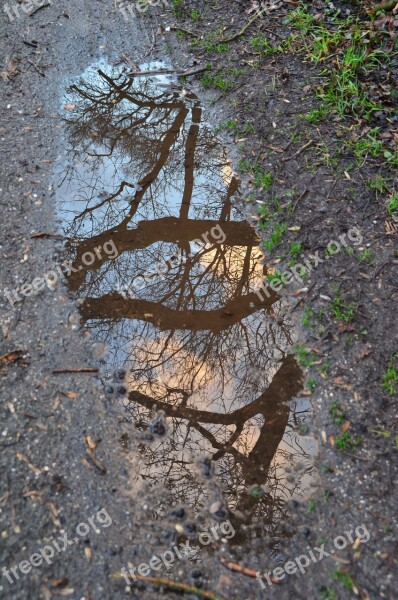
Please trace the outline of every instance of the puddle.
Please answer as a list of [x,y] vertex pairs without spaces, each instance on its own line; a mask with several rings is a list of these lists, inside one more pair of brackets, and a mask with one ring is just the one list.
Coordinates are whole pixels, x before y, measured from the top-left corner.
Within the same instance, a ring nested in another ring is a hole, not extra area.
[[[264,270],[257,232],[248,224],[233,199],[240,187],[227,153],[207,121],[197,96],[183,90],[167,75],[129,79],[105,63],[89,68],[62,101],[69,106],[65,128],[68,147],[58,171],[58,204],[68,242],[67,250],[76,270],[68,279],[68,285],[82,300],[81,313],[84,324],[107,350],[102,358],[104,386],[112,406],[118,405],[131,427],[131,436],[122,436],[121,445],[140,456],[135,463],[137,485],[164,491],[153,499],[160,514],[170,509],[170,504],[188,506],[194,515],[208,509],[214,519],[223,520],[228,514],[240,533],[229,543],[241,542],[245,536],[280,535],[287,512],[287,503],[293,498],[302,500],[312,494],[314,485],[313,460],[317,446],[309,435],[310,405],[307,399],[293,400],[301,388],[301,372],[291,354],[295,333],[277,294],[262,301],[255,292],[263,284]],[[161,63],[140,65],[141,71],[165,68]]]

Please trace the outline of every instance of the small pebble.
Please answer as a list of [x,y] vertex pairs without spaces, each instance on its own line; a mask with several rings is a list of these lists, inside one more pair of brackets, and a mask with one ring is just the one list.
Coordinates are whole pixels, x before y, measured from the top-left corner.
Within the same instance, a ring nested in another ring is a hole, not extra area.
[[121,383],[125,381],[126,373],[126,371],[122,369],[118,369],[120,370],[116,370],[114,373],[113,381],[116,383]]
[[[126,386],[122,385],[121,385],[116,388],[116,393],[118,397],[121,397],[127,395],[127,390]],[[112,387],[111,385],[110,387]]]
[[187,513],[185,509],[182,507],[180,507],[175,509],[170,513],[172,517],[174,517],[180,520],[182,520],[186,518],[187,517]]
[[107,384],[106,386],[105,384],[104,390],[106,397],[109,398],[113,397],[115,391],[113,386],[109,384]]

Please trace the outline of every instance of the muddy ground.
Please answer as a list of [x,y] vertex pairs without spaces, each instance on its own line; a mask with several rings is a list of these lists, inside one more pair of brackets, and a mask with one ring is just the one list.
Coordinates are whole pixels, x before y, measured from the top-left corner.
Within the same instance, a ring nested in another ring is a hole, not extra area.
[[[63,533],[71,536],[77,525],[105,510],[113,523],[99,514],[97,528],[41,566],[9,582],[4,572],[0,583],[1,598],[78,598],[95,599],[172,597],[245,598],[396,598],[393,576],[397,550],[396,491],[397,416],[394,391],[381,386],[397,346],[397,230],[385,203],[394,190],[395,164],[388,165],[388,155],[362,155],[359,162],[344,142],[367,135],[369,127],[378,127],[387,153],[394,154],[397,118],[391,110],[396,102],[396,61],[375,71],[365,83],[381,107],[368,120],[348,112],[344,119],[331,112],[313,124],[301,117],[318,106],[315,96],[322,66],[311,61],[299,46],[261,55],[251,38],[265,33],[274,47],[293,31],[285,19],[296,3],[278,3],[232,41],[223,43],[253,17],[249,2],[177,2],[167,8],[148,10],[144,16],[126,21],[111,1],[60,1],[29,15],[20,10],[12,21],[2,13],[2,186],[1,290],[30,282],[66,257],[63,237],[31,237],[39,233],[62,233],[55,209],[56,165],[64,151],[62,93],[92,62],[103,57],[114,64],[125,54],[133,64],[162,59],[180,71],[207,66],[208,70],[187,78],[181,85],[200,96],[208,121],[218,128],[242,181],[237,200],[267,243],[271,232],[261,202],[270,205],[278,197],[287,231],[276,246],[265,250],[268,272],[289,263],[292,243],[301,244],[299,255],[324,254],[329,242],[357,228],[353,252],[340,251],[318,265],[303,283],[283,290],[287,313],[294,319],[299,345],[295,352],[306,379],[300,397],[311,398],[313,417],[310,432],[318,442],[317,468],[320,486],[310,500],[290,502],[276,563],[271,540],[259,537],[246,540],[244,525],[233,547],[221,540],[197,563],[181,560],[176,568],[159,576],[197,588],[172,591],[170,585],[143,581],[128,587],[118,573],[130,562],[140,564],[170,547],[170,519],[156,517],[155,507],[159,497],[172,498],[170,490],[134,489],[136,466],[132,431],[105,397],[103,386],[95,373],[55,374],[54,369],[99,367],[97,343],[88,330],[79,326],[79,301],[62,285],[11,306],[1,294],[1,489],[0,496],[1,566],[10,569]],[[371,536],[363,543],[357,536],[343,549],[309,567],[304,575],[292,574],[263,588],[252,574],[270,570],[324,543],[330,550],[333,539],[362,524]],[[390,23],[381,25],[388,52],[394,42]],[[311,5],[312,14],[323,14],[324,2]],[[380,174],[384,180],[376,188],[368,183]],[[355,13],[358,9],[349,3],[340,7]],[[171,539],[183,544],[187,532]],[[258,173],[272,173],[259,182]]]

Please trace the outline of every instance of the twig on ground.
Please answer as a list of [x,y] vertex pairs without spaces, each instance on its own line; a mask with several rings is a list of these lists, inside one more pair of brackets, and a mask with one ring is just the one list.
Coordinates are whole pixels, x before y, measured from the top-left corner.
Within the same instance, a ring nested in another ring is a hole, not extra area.
[[42,5],[37,8],[32,12],[28,15],[31,17],[35,14],[42,9],[44,9],[46,7],[51,6],[51,3],[49,2],[47,3]]
[[55,369],[51,372],[54,374],[58,374],[77,373],[96,373],[100,370],[97,368],[92,368],[86,367],[88,368],[71,368],[59,369]]
[[[164,586],[170,589],[173,589],[181,592],[186,593],[194,594],[202,598],[206,598],[210,600],[220,600],[220,597],[215,595],[213,592],[209,592],[183,583],[176,582],[162,578],[141,576],[136,573],[134,576],[136,580],[148,583],[152,583],[158,586]],[[111,577],[113,579],[124,579],[123,575],[119,572],[112,574]]]
[[29,59],[28,58],[28,63],[30,63],[39,74],[40,76],[45,77],[45,74],[41,70],[37,64]]
[[229,561],[227,561],[222,555],[220,558],[220,562],[228,569],[235,572],[238,572],[251,577],[256,578],[259,572],[254,570],[250,568],[244,567],[236,563]]
[[261,26],[261,31],[265,31],[283,40],[284,39],[286,39],[281,35],[275,31]]
[[283,161],[281,162],[286,162],[295,158],[298,156],[306,149],[314,143],[314,140],[311,140],[308,142],[300,149],[294,154],[291,156],[280,159]]
[[332,185],[329,190],[326,198],[327,200],[329,199],[332,192],[337,183],[338,179],[339,178],[335,178],[335,179]]
[[375,271],[375,272],[373,276],[373,282],[376,278],[384,268],[384,267],[388,265],[390,261],[389,260],[385,262]]
[[291,312],[293,312],[308,296],[312,289],[315,287],[316,283],[313,283],[308,289],[304,296],[292,307]]
[[177,69],[162,69],[142,72],[144,71],[131,72],[127,73],[127,77],[142,77],[161,74],[166,74],[177,73],[177,76],[180,77],[184,76],[184,77],[196,74],[207,70],[207,66],[200,66],[198,67],[181,72],[178,72]]
[[40,239],[41,238],[50,238],[63,239],[67,239],[65,236],[58,234],[44,232],[40,232],[29,236],[33,239],[34,238]]
[[128,72],[127,75],[129,77],[138,77],[155,75],[162,74],[167,74],[176,73],[176,69],[157,69],[159,70],[145,71],[136,71]]
[[155,30],[153,30],[152,35],[152,44],[148,51],[144,56],[144,58],[145,58],[151,54],[155,48],[156,46],[156,34]]
[[128,55],[124,54],[122,54],[122,59],[124,60],[120,62],[126,62],[130,67],[136,69],[134,70],[139,71],[139,69],[138,65],[129,58]]
[[17,361],[23,358],[25,351],[23,350],[14,350],[4,355],[0,356],[0,367],[4,366]]
[[169,28],[172,30],[181,31],[190,35],[197,38],[200,38],[200,35],[196,33],[184,28],[180,26],[179,26],[174,25]]
[[22,39],[22,42],[26,45],[32,47],[36,49],[38,48],[38,43],[29,42],[29,41]]
[[251,19],[244,25],[240,31],[228,38],[223,38],[219,40],[219,43],[228,43],[235,40],[236,39],[245,33],[245,32],[252,24],[252,23],[264,14],[264,11],[258,11],[252,19]]
[[293,206],[292,211],[294,213],[299,203],[304,197],[308,192],[308,188],[305,187],[303,191],[297,199]]
[[189,76],[206,71],[207,70],[207,66],[198,66],[200,67],[189,69],[183,73],[179,73],[178,76],[180,77],[184,76],[185,77]]
[[283,149],[285,151],[287,151],[290,147],[292,144],[294,140],[292,137],[289,142],[287,144]]

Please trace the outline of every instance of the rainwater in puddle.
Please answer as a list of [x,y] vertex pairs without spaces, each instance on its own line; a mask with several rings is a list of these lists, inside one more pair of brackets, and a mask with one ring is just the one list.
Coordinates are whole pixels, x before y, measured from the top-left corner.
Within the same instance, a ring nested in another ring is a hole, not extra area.
[[[205,513],[218,522],[230,518],[238,534],[228,542],[250,543],[250,537],[281,537],[290,499],[305,500],[314,490],[313,458],[316,452],[315,441],[307,434],[310,411],[308,399],[293,400],[301,389],[301,372],[292,355],[293,330],[276,293],[262,301],[255,292],[263,283],[265,269],[256,233],[232,199],[240,191],[226,151],[205,119],[203,109],[195,94],[183,91],[168,75],[129,78],[105,63],[91,66],[68,91],[62,102],[68,107],[65,128],[67,149],[58,166],[58,203],[68,241],[67,251],[74,268],[68,279],[69,288],[81,298],[82,321],[106,351],[102,358],[104,388],[111,406],[118,407],[118,419],[129,423],[134,444],[137,489],[163,490],[153,497],[154,510],[164,515],[173,506],[185,506],[194,516]],[[165,67],[159,63],[139,66],[146,71]],[[129,451],[128,434],[118,441]]]

